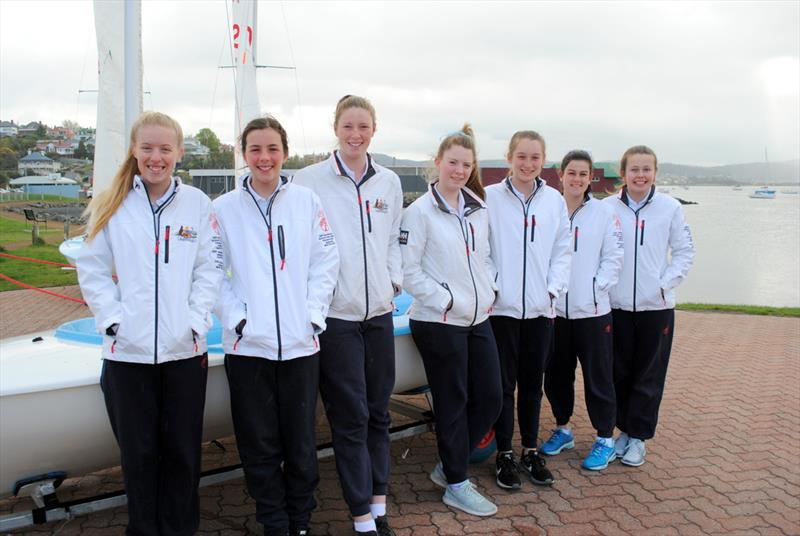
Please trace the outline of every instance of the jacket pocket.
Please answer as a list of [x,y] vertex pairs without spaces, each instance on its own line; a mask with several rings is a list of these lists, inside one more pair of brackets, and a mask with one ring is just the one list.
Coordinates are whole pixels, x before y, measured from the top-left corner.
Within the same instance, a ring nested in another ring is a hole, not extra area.
[[599,314],[598,313],[598,303],[597,298],[596,281],[596,277],[592,277],[592,297],[594,308],[595,315]]
[[446,282],[441,282],[442,287],[445,288],[450,296],[450,301],[448,305],[445,309],[443,313],[443,321],[446,322],[448,313],[451,311],[454,305],[454,296],[449,286]]

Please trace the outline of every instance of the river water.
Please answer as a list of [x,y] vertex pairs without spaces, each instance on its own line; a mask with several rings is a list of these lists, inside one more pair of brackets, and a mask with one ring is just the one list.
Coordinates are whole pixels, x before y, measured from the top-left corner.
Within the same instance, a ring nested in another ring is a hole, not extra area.
[[689,189],[670,187],[669,195],[699,203],[682,207],[692,231],[697,252],[694,264],[687,278],[677,290],[678,302],[696,302],[800,307],[800,195],[784,194],[781,190],[799,190],[795,187],[777,187],[777,196],[770,200],[748,198],[754,188],[749,186],[737,192],[730,187],[714,186],[694,186]]

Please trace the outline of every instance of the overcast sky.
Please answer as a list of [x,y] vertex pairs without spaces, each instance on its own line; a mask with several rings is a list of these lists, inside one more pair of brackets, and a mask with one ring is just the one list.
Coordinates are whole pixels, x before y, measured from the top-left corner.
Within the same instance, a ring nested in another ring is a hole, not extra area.
[[[297,71],[261,70],[258,76],[261,105],[287,126],[291,152],[327,151],[333,147],[332,116],[336,101],[347,92],[370,97],[378,112],[378,131],[370,149],[400,157],[426,159],[435,151],[441,136],[470,120],[476,132],[481,158],[503,158],[510,135],[518,129],[536,129],[546,137],[548,160],[558,159],[571,148],[587,148],[600,160],[617,160],[627,146],[644,143],[654,148],[662,162],[707,165],[763,161],[766,146],[771,161],[800,158],[800,2],[571,2],[272,2],[259,3],[258,64],[295,65]],[[94,126],[96,97],[77,90],[97,88],[94,18],[92,1],[0,0],[0,119],[24,123],[35,119],[56,125],[67,119]],[[233,140],[233,74],[217,66],[230,63],[227,32],[229,4],[222,0],[190,1],[144,0],[142,10],[145,106],[175,116],[189,134],[208,126],[226,143]]]

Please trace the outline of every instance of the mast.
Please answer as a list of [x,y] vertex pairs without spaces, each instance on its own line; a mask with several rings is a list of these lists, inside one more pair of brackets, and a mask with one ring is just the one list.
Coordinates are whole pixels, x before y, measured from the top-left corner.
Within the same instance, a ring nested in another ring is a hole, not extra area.
[[94,196],[109,186],[115,173],[125,158],[131,125],[142,112],[142,61],[141,38],[141,0],[128,0],[124,2],[110,2],[103,0],[94,0],[95,26],[98,51],[98,85],[97,118],[93,186]]
[[234,146],[235,166],[234,175],[241,173],[245,170],[245,163],[238,140],[246,124],[251,120],[261,115],[261,111],[257,91],[256,71],[257,67],[255,53],[256,49],[257,25],[257,2],[253,0],[231,0],[233,17],[231,30],[234,71],[235,95],[235,137]]

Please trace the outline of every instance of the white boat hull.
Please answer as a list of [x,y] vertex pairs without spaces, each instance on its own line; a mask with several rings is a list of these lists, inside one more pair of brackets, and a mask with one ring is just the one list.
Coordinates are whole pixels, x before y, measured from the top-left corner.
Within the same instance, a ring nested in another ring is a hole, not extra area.
[[[18,480],[61,470],[70,478],[119,464],[119,451],[107,417],[103,395],[99,385],[102,363],[100,346],[57,338],[55,330],[3,340],[0,358],[0,497],[11,494]],[[224,371],[222,350],[217,344],[209,347],[209,370],[205,408],[203,440],[207,441],[233,435],[227,379]],[[409,333],[407,316],[395,316],[396,376],[394,393],[402,393],[425,387],[427,381],[421,359]],[[42,337],[41,342],[31,342],[36,337]]]

